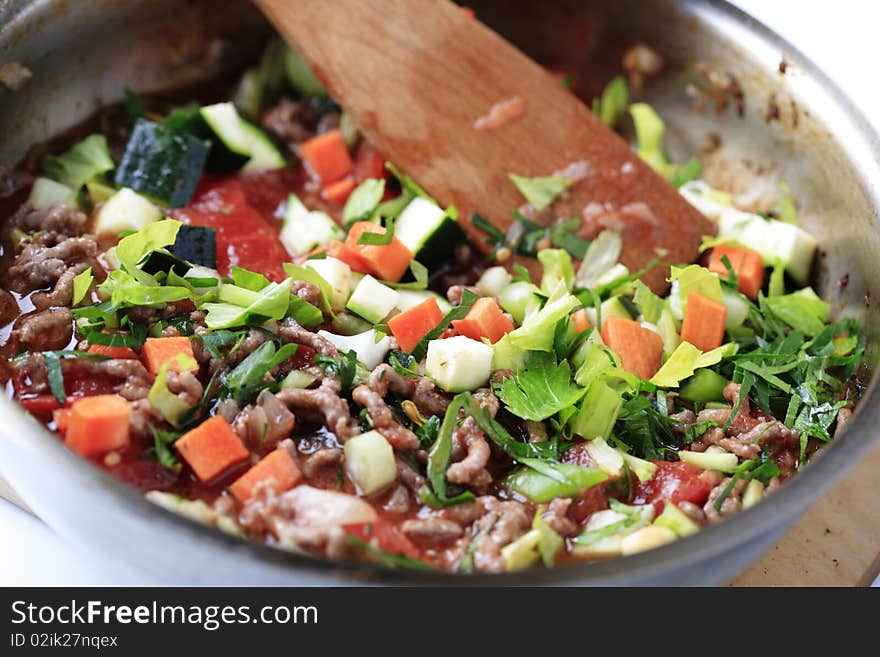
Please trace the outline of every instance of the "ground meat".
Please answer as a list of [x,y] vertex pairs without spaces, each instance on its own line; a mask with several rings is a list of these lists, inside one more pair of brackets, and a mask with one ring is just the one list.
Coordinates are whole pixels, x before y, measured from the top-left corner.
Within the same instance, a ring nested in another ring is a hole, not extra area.
[[707,521],[712,524],[719,522],[723,519],[739,512],[742,507],[742,494],[747,484],[747,480],[741,479],[737,480],[729,494],[721,505],[720,510],[715,508],[715,504],[732,479],[726,476],[722,481],[711,490],[707,501],[703,508]]
[[132,437],[137,441],[145,443],[153,440],[152,427],[157,424],[162,420],[158,412],[146,398],[133,401],[131,405],[132,411],[130,422],[130,432]]
[[400,457],[396,457],[396,461],[398,473],[398,477],[403,484],[412,492],[418,494],[420,490],[425,484],[425,478],[420,475],[410,464]]
[[[749,400],[745,398],[727,432],[730,437],[750,430],[760,422],[770,419],[759,415],[753,417]],[[732,409],[705,409],[696,416],[696,422],[713,421],[720,425],[724,425],[727,421]],[[732,382],[724,387],[723,396],[734,406],[739,396],[740,385]]]
[[48,208],[36,209],[26,204],[9,220],[21,230],[28,233],[39,231],[67,236],[78,236],[83,234],[88,218],[86,214],[70,207],[65,201],[54,204]]
[[411,507],[411,498],[409,490],[404,484],[396,484],[390,492],[382,505],[383,510],[389,513],[400,515],[407,513]]
[[462,535],[463,531],[461,526],[453,521],[440,518],[431,518],[427,519],[411,519],[402,523],[401,528],[405,535],[418,544],[432,546],[438,546],[456,539]]
[[11,267],[7,270],[6,277],[9,288],[21,294],[25,294],[37,289],[46,288],[54,285],[70,266],[83,262],[95,267],[95,257],[97,253],[97,242],[93,236],[70,237],[50,246],[44,243],[35,241],[24,246]]
[[546,511],[543,512],[541,517],[553,531],[564,537],[572,535],[579,530],[578,524],[568,517],[568,512],[573,502],[572,498],[556,498],[550,502]]
[[352,397],[355,402],[367,409],[373,428],[381,433],[397,451],[415,451],[419,446],[419,439],[414,433],[396,421],[393,414],[381,395],[366,385],[359,385],[352,392]]
[[342,442],[359,433],[356,422],[351,418],[348,403],[339,396],[339,382],[329,378],[324,380],[318,388],[312,389],[296,389],[290,388],[282,390],[276,395],[278,399],[292,410],[296,416],[323,423]]
[[315,112],[306,104],[293,101],[287,98],[283,98],[276,105],[265,112],[261,118],[262,125],[270,132],[283,141],[293,150],[298,143],[305,141],[314,136],[313,126],[316,120]]
[[287,318],[278,324],[278,333],[285,343],[294,343],[308,346],[315,350],[317,354],[331,358],[338,359],[338,351],[334,345],[327,339],[303,327],[292,318]]
[[683,435],[687,429],[694,425],[696,421],[696,417],[692,410],[686,409],[676,413],[670,414],[670,419],[676,422],[671,426],[675,432]]
[[295,417],[291,411],[274,396],[268,389],[264,389],[259,395],[255,404],[250,404],[239,412],[232,423],[233,429],[246,444],[252,446],[272,445],[288,436],[295,426]]
[[701,507],[689,501],[680,501],[677,505],[681,511],[697,523],[702,524],[705,522],[706,517]]
[[72,302],[74,278],[89,267],[88,263],[82,262],[68,268],[61,276],[55,284],[51,292],[39,292],[35,293],[31,296],[31,300],[37,310],[43,310],[52,307],[69,306]]
[[447,289],[447,298],[452,305],[459,305],[465,290],[469,290],[475,294],[480,295],[479,290],[474,286],[453,285]]
[[447,470],[447,478],[450,482],[467,487],[479,492],[485,491],[491,486],[493,479],[491,475],[486,469],[491,453],[490,448],[482,431],[472,417],[467,417],[455,431],[454,440],[462,445],[466,451],[466,456],[461,460],[450,465]]
[[191,300],[187,299],[168,303],[161,307],[140,306],[131,308],[127,310],[127,314],[130,320],[137,323],[148,325],[159,321],[190,314],[195,310],[195,306]]
[[166,385],[170,393],[177,395],[181,401],[190,407],[194,406],[200,401],[203,394],[203,387],[200,381],[193,373],[188,371],[178,372],[169,369],[166,373]]
[[301,299],[316,306],[320,307],[322,300],[322,295],[320,289],[312,283],[301,281],[294,281],[291,288],[291,293],[296,295]]
[[337,471],[339,467],[343,462],[344,456],[343,450],[339,448],[322,448],[303,459],[302,466],[304,476],[309,482],[319,484],[325,484],[336,479]]
[[414,391],[412,395],[412,399],[421,412],[426,415],[436,415],[442,417],[445,413],[451,401],[452,397],[438,390],[433,380],[428,377],[420,377],[417,381]]
[[310,501],[310,494],[316,490],[308,486],[300,486],[279,495],[272,486],[258,484],[254,496],[245,503],[238,517],[239,524],[244,530],[253,535],[271,534],[281,546],[293,549],[307,549],[323,553],[330,558],[339,559],[346,557],[349,550],[345,532],[341,526],[327,522],[311,513],[306,506]]
[[853,409],[849,407],[844,407],[839,410],[836,421],[837,421],[836,428],[834,434],[835,437],[840,433],[851,418],[853,414]]
[[473,562],[475,570],[479,572],[503,572],[506,568],[505,560],[501,554],[501,549],[523,535],[531,527],[532,515],[524,504],[514,501],[499,501],[496,497],[486,496],[478,499],[487,513],[478,521],[475,528],[478,533],[494,516],[495,521],[488,533],[480,539],[473,554]]
[[14,296],[9,292],[1,288],[0,289],[0,326],[5,326],[16,319],[20,311],[18,304]]
[[327,112],[321,116],[316,126],[316,134],[322,134],[339,128],[341,116],[339,112]]
[[51,310],[43,310],[21,316],[15,323],[12,334],[12,338],[20,343],[26,349],[32,351],[42,351],[63,349],[70,343],[73,333],[73,317],[69,308],[59,308]]
[[383,363],[377,366],[371,373],[369,379],[369,387],[375,392],[383,398],[387,396],[390,390],[399,398],[408,398],[412,395],[415,384],[415,380],[407,377],[399,373],[391,366]]

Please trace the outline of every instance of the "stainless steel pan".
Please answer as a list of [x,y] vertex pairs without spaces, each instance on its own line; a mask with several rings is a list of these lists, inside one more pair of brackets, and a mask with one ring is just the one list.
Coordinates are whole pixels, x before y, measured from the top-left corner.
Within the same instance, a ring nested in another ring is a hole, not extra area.
[[[661,76],[650,80],[644,94],[668,121],[675,155],[683,157],[702,150],[707,180],[752,200],[774,193],[777,180],[786,180],[794,192],[802,222],[820,241],[823,251],[816,284],[839,313],[857,317],[868,329],[870,366],[877,362],[880,317],[869,297],[880,288],[880,203],[877,135],[827,76],[791,45],[730,5],[719,1],[517,2],[515,11],[502,1],[469,2],[484,20],[548,66],[575,67],[577,85],[592,90],[619,65],[621,50],[642,40],[662,52],[667,64]],[[698,535],[651,552],[606,562],[492,577],[427,576],[299,556],[229,537],[166,512],[72,453],[13,403],[0,399],[0,471],[43,519],[68,539],[143,570],[158,581],[171,584],[280,584],[317,585],[383,582],[604,585],[625,584],[711,584],[731,578],[772,545],[806,508],[876,444],[880,408],[873,383],[845,432],[806,469],[760,505]],[[34,72],[32,83],[17,94],[0,87],[0,163],[14,163],[34,144],[84,119],[100,105],[117,100],[126,85],[140,92],[168,88],[234,69],[257,54],[268,28],[247,2],[173,1],[16,1],[0,3],[0,61],[23,60]],[[693,110],[693,94],[706,84],[694,66],[699,62],[739,86],[743,102],[741,115],[733,93],[724,112]],[[844,273],[850,275],[847,287],[835,285]]]

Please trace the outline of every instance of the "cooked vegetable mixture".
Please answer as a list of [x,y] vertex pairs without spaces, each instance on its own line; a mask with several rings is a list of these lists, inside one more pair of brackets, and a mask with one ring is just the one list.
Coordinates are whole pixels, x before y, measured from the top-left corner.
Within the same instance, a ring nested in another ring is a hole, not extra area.
[[366,142],[297,54],[275,42],[222,103],[177,105],[132,94],[74,137],[54,141],[18,171],[4,174],[0,314],[3,378],[9,394],[79,454],[144,492],[151,501],[225,531],[291,550],[400,567],[461,572],[499,572],[633,554],[679,540],[758,503],[807,462],[845,424],[859,395],[857,373],[864,342],[854,321],[829,317],[829,306],[809,285],[817,242],[798,225],[791,198],[760,215],[735,208],[729,195],[699,180],[700,162],[672,163],[663,148],[663,122],[649,105],[631,102],[625,81],[617,77],[592,107],[609,127],[635,123],[634,157],[643,158],[718,226],[696,263],[651,263],[669,270],[669,294],[657,295],[619,261],[624,227],[663,221],[641,203],[619,208],[588,206],[576,217],[554,215],[554,202],[586,174],[576,165],[533,179],[509,172],[524,201],[506,234],[474,214],[486,244],[469,244],[457,219],[467,208],[444,207]]

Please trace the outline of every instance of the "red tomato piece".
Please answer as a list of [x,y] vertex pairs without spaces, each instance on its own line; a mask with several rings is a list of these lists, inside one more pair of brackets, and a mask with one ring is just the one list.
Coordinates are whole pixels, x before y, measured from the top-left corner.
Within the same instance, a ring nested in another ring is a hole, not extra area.
[[197,188],[196,193],[188,206],[174,211],[173,216],[185,224],[214,228],[217,233],[217,269],[223,275],[228,276],[233,265],[262,273],[277,281],[285,277],[281,264],[288,259],[286,251],[278,240],[275,226],[271,224],[255,209],[248,202],[243,181],[232,177],[204,176]]
[[712,485],[701,478],[703,470],[691,464],[682,462],[654,461],[658,468],[653,478],[646,482],[641,482],[634,478],[633,483],[633,495],[632,504],[644,504],[653,503],[658,511],[662,511],[663,502],[668,500],[676,504],[686,501],[702,506],[707,501]]
[[371,542],[375,539],[378,548],[390,554],[402,555],[416,559],[421,558],[420,551],[396,526],[384,519],[379,519],[373,522],[344,525],[343,529],[364,541]]
[[34,397],[20,399],[20,404],[30,413],[34,415],[45,416],[60,408],[58,401],[51,395],[39,395]]
[[589,517],[594,513],[603,509],[607,509],[609,505],[608,496],[606,492],[606,486],[603,482],[590,488],[575,499],[570,509],[570,515],[578,524],[584,524]]

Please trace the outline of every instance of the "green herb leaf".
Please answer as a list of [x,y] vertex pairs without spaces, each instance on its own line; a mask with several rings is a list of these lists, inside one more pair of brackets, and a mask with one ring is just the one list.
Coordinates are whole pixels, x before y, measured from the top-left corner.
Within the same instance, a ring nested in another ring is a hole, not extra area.
[[552,354],[545,352],[534,352],[529,357],[525,368],[504,379],[501,383],[493,382],[493,389],[506,406],[509,411],[521,418],[534,421],[543,421],[566,407],[576,404],[587,391],[573,382],[570,364],[564,360],[558,363]]
[[556,176],[537,177],[531,178],[520,176],[510,172],[508,176],[526,200],[538,211],[542,211],[551,205],[560,194],[572,184],[571,180]]
[[109,153],[106,136],[98,134],[93,134],[76,144],[60,156],[48,155],[43,158],[42,167],[47,176],[74,190],[79,190],[83,185],[104,173],[113,170],[115,165]]
[[449,506],[475,500],[474,494],[469,491],[464,491],[452,498],[447,497],[447,486],[446,473],[451,457],[453,437],[458,420],[458,415],[465,403],[466,398],[459,394],[448,407],[436,439],[428,455],[427,476],[432,495],[421,496],[425,499],[435,503],[439,506]]
[[263,343],[243,360],[226,378],[225,386],[232,398],[243,404],[252,401],[263,388],[267,385],[264,379],[270,371],[293,356],[297,352],[298,344],[286,344],[277,350],[274,342],[268,341]]
[[72,305],[75,306],[79,304],[85,297],[94,279],[91,266],[90,266],[79,274],[74,277],[73,282]]

